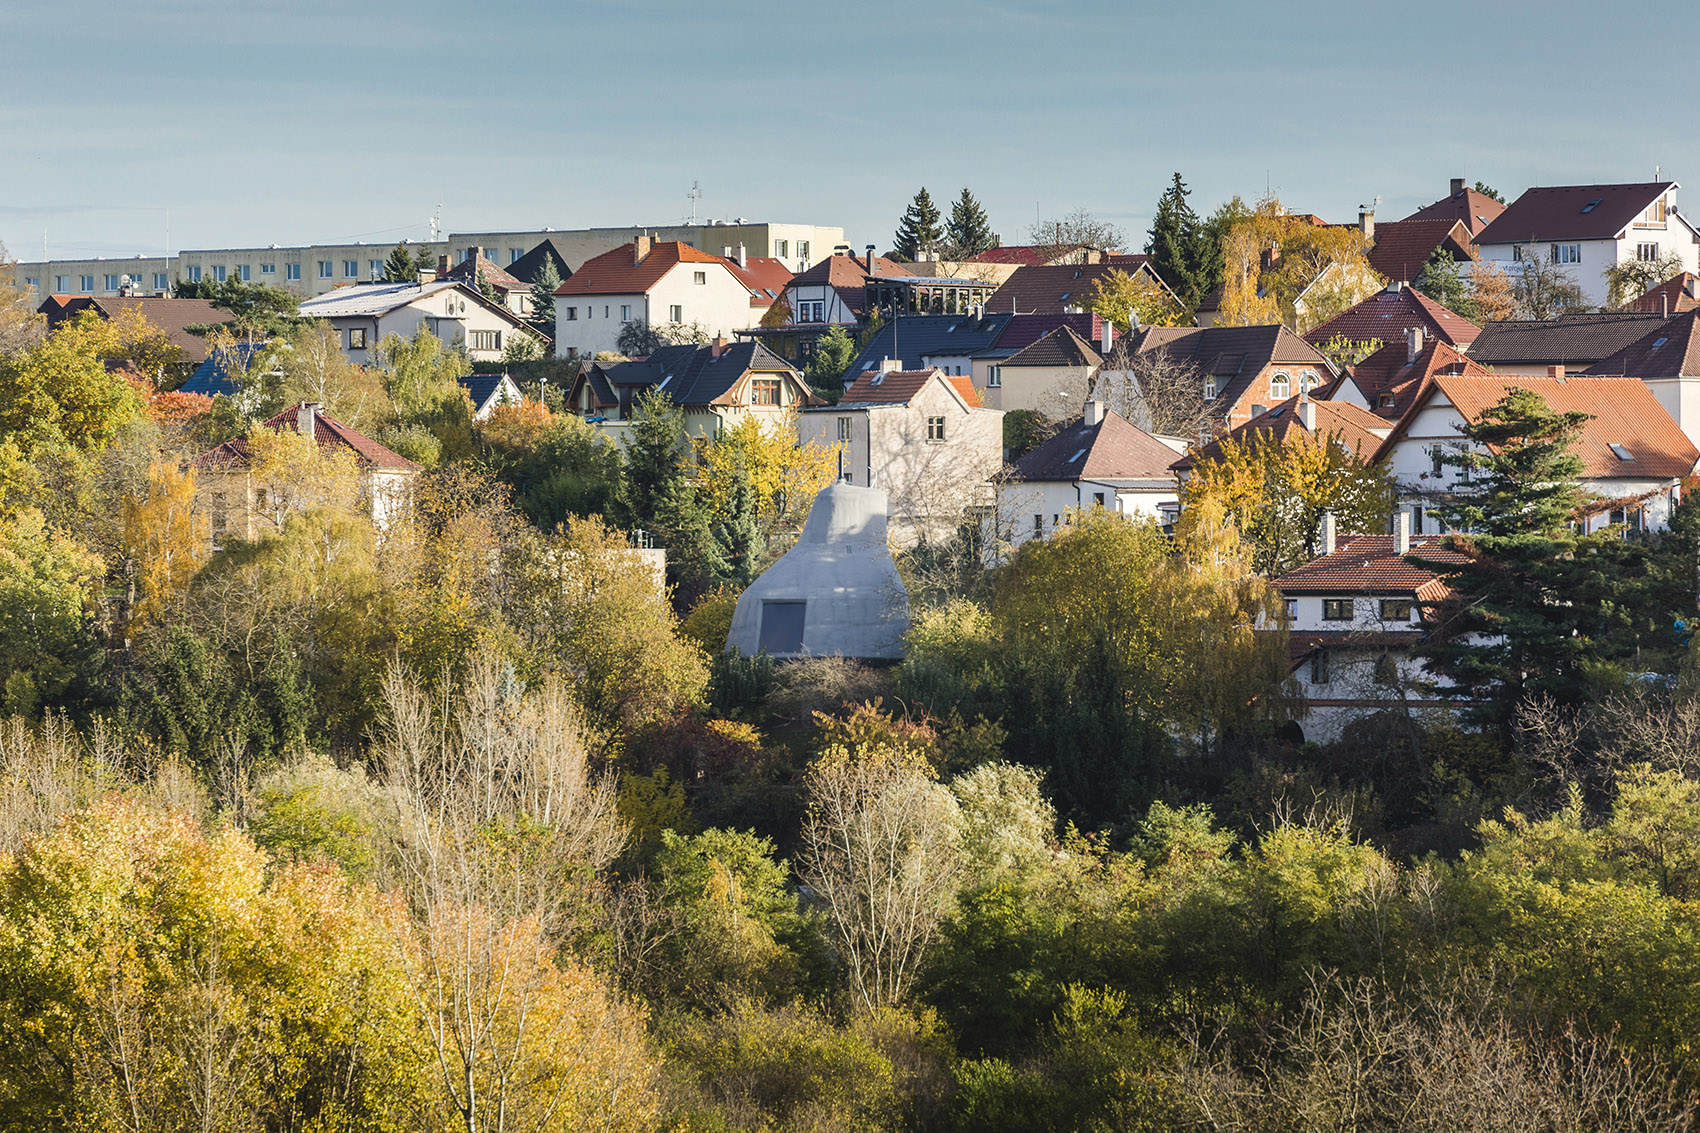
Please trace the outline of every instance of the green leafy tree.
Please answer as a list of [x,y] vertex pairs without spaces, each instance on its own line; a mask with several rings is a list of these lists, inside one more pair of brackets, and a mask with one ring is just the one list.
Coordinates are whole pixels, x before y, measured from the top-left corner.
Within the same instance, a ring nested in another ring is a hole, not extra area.
[[944,227],[944,249],[950,259],[965,259],[997,246],[998,236],[992,231],[984,209],[968,188],[964,187],[952,207],[951,214]]
[[893,240],[892,257],[900,261],[914,261],[923,252],[939,250],[943,236],[940,211],[932,200],[926,188],[922,187],[915,196],[905,212]]
[[628,357],[646,357],[671,344],[670,340],[666,335],[652,327],[645,319],[635,318],[623,324],[616,339],[616,345],[619,352]]
[[1673,250],[1665,253],[1652,260],[1632,259],[1609,265],[1604,274],[1609,293],[1608,303],[1613,306],[1628,306],[1654,287],[1676,277],[1684,271],[1684,265],[1680,256]]
[[552,338],[556,330],[555,291],[562,281],[553,256],[546,256],[531,290],[531,311],[528,317],[530,322]]
[[0,706],[6,713],[33,716],[44,706],[79,706],[97,687],[101,653],[94,620],[99,610],[98,591],[105,564],[63,534],[49,528],[39,510],[25,509],[0,523]]
[[1145,248],[1154,270],[1171,288],[1188,310],[1194,308],[1203,295],[1199,285],[1207,274],[1206,258],[1207,244],[1200,220],[1187,201],[1190,193],[1179,172],[1174,172],[1172,184],[1160,198]]

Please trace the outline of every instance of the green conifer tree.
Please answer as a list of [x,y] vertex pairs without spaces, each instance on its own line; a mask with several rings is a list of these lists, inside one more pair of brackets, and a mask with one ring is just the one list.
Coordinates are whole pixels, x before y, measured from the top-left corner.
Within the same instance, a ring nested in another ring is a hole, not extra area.
[[914,261],[922,252],[937,249],[942,240],[941,215],[926,188],[922,187],[916,195],[904,215],[894,238],[892,257],[900,261]]
[[545,256],[543,266],[538,272],[531,291],[531,310],[529,318],[532,323],[552,336],[555,330],[555,304],[554,293],[562,281],[552,256]]
[[[422,258],[417,258],[407,243],[398,243],[392,250],[385,262],[382,278],[384,282],[417,282]],[[422,251],[419,256],[428,259],[428,254]]]
[[991,229],[984,209],[968,188],[964,187],[953,205],[951,215],[944,229],[945,245],[951,259],[965,259],[996,246],[999,238]]
[[1190,193],[1179,172],[1174,172],[1172,183],[1159,201],[1145,247],[1153,268],[1190,310],[1202,299],[1201,282],[1206,273],[1205,266],[1206,243],[1200,221],[1188,202]]

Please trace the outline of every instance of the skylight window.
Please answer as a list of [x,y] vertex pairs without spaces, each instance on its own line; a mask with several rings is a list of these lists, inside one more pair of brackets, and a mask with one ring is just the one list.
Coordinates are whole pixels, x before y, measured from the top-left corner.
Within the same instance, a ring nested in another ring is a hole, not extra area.
[[1620,461],[1633,461],[1635,458],[1631,452],[1623,445],[1612,441],[1608,446]]
[[1074,463],[1079,462],[1086,453],[1087,449],[1082,448],[1069,458],[1068,463]]
[[883,372],[874,376],[871,381],[871,384],[877,386],[882,384],[885,376],[885,372]]
[[1652,345],[1651,349],[1655,350],[1666,344],[1670,340],[1666,337],[1659,337]]
[[1581,209],[1581,213],[1586,214],[1592,212],[1598,205],[1602,203],[1602,198],[1594,198],[1586,205]]

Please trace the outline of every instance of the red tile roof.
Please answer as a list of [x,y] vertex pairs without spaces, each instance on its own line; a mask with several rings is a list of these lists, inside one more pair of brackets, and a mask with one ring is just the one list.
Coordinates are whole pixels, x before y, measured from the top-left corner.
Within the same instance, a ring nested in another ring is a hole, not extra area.
[[[1415,594],[1427,602],[1443,598],[1447,589],[1434,572],[1411,563],[1397,551],[1396,535],[1347,535],[1337,537],[1335,552],[1317,558],[1274,579],[1274,585],[1285,594]],[[1444,546],[1447,537],[1439,535],[1415,535],[1410,538],[1410,553],[1432,561],[1453,564],[1469,562],[1468,555]]]
[[629,243],[585,261],[573,276],[561,284],[554,294],[561,296],[593,294],[626,295],[645,294],[672,269],[682,262],[719,264],[736,273],[734,264],[720,257],[708,254],[681,242],[660,241],[653,243],[648,254],[639,262],[635,262],[635,244]]
[[[1501,215],[1476,236],[1477,244],[1510,244],[1536,240],[1564,239],[1575,240],[1613,240],[1663,194],[1678,187],[1675,181],[1631,184],[1539,187],[1529,189],[1507,207]],[[1682,223],[1673,216],[1671,224]]]
[[1700,277],[1686,271],[1674,278],[1652,288],[1625,309],[1630,311],[1647,314],[1674,315],[1700,307]]
[[1370,266],[1390,281],[1410,283],[1418,278],[1428,260],[1438,251],[1448,251],[1456,261],[1474,260],[1473,245],[1469,231],[1460,221],[1441,218],[1399,221],[1376,225],[1373,246],[1366,256]]
[[[848,255],[832,255],[807,270],[792,277],[787,286],[828,286],[834,290],[843,304],[859,316],[865,315],[867,311],[865,289],[868,272],[865,261]],[[876,254],[873,259],[874,274],[882,276],[900,276],[912,274],[907,266]]]
[[[1483,411],[1500,402],[1514,389],[1532,389],[1556,412],[1579,411],[1590,415],[1573,450],[1582,461],[1584,478],[1672,478],[1690,475],[1700,457],[1700,449],[1686,436],[1646,385],[1637,377],[1596,376],[1559,378],[1464,373],[1435,375],[1382,446],[1383,455],[1401,441],[1420,408],[1438,395],[1448,399],[1467,423],[1479,421]],[[1622,446],[1633,459],[1619,459],[1611,445]]]
[[[1297,394],[1206,445],[1192,450],[1170,465],[1177,471],[1188,471],[1200,461],[1222,459],[1224,441],[1230,439],[1243,446],[1255,436],[1279,443],[1294,435],[1333,438],[1353,452],[1368,458],[1377,452],[1390,425],[1388,421],[1349,402],[1320,400]],[[1300,407],[1306,400],[1313,407],[1315,429],[1306,429]]]
[[1024,266],[1017,269],[998,289],[986,303],[987,313],[1059,314],[1071,307],[1085,309],[1097,291],[1096,282],[1118,272],[1129,276],[1138,274],[1141,267],[1155,275],[1149,266],[1124,263],[1098,263]]
[[1472,188],[1464,188],[1411,214],[1405,221],[1445,219],[1461,222],[1473,239],[1504,212],[1506,205]]
[[521,290],[529,290],[531,285],[521,280],[488,258],[472,253],[437,278],[465,282],[477,287],[477,276],[488,282],[496,291],[506,292]]
[[1369,403],[1373,412],[1390,422],[1401,418],[1426,382],[1439,373],[1464,373],[1487,376],[1490,370],[1443,342],[1427,341],[1414,360],[1410,360],[1407,342],[1402,340],[1387,344],[1351,368],[1351,379]]
[[917,370],[898,370],[881,373],[867,372],[860,374],[845,391],[839,404],[908,404],[935,374],[945,378],[941,370],[930,368]]
[[182,351],[185,360],[200,363],[208,357],[208,346],[204,336],[187,332],[187,326],[228,324],[235,316],[227,309],[214,307],[208,300],[129,296],[87,296],[54,294],[37,309],[46,316],[50,327],[91,308],[108,320],[127,310],[137,311],[155,329],[161,332]]
[[1104,360],[1096,350],[1068,325],[1058,327],[1002,361],[999,365],[1011,367],[1031,366],[1042,367],[1099,367]]
[[1085,244],[1065,244],[1061,245],[1028,245],[1000,246],[968,257],[965,262],[980,263],[1014,264],[1029,266],[1053,265],[1060,257],[1096,250]]
[[735,260],[728,262],[734,273],[751,291],[751,306],[766,308],[776,302],[792,279],[793,274],[780,259],[769,257],[746,256],[746,266],[739,266]]
[[983,408],[978,392],[972,382],[971,377],[964,375],[958,376],[947,376],[947,380],[971,408]]
[[1404,341],[1407,329],[1421,327],[1426,336],[1466,349],[1481,332],[1481,328],[1414,289],[1404,286],[1379,292],[1304,335],[1304,340],[1318,347],[1337,335],[1359,342],[1377,340],[1385,344]]
[[[318,410],[314,410],[314,439],[325,456],[345,451],[351,452],[359,468],[387,471],[418,472],[422,467]],[[234,469],[247,467],[250,462],[250,448],[245,435],[223,443],[192,459],[189,466],[201,469]],[[300,432],[298,407],[290,407],[256,426],[276,431]]]

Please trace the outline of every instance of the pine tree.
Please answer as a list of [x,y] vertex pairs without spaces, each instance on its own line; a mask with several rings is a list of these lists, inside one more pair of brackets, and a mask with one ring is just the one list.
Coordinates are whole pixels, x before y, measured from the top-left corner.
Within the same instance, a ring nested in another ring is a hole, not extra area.
[[984,209],[968,188],[964,187],[955,203],[944,231],[946,246],[950,259],[965,259],[997,246],[998,236],[992,232]]
[[762,537],[757,515],[755,490],[746,464],[740,459],[722,502],[710,525],[717,568],[711,581],[745,587],[754,579],[762,548]]
[[1179,172],[1174,172],[1172,184],[1159,201],[1145,248],[1153,268],[1190,310],[1202,299],[1201,283],[1205,273],[1204,257],[1206,244],[1199,219],[1188,203],[1190,193]]
[[818,339],[815,350],[807,364],[804,376],[811,389],[834,401],[842,394],[844,374],[858,353],[858,345],[843,328],[834,325]]
[[417,282],[420,263],[406,243],[398,243],[392,250],[385,262],[382,278],[384,282]]
[[631,431],[625,451],[625,470],[620,494],[623,514],[628,527],[653,525],[662,499],[670,495],[684,477],[681,461],[685,438],[683,411],[664,393],[644,392],[634,401]]
[[922,252],[938,249],[942,238],[941,215],[926,188],[922,186],[906,211],[894,238],[892,257],[900,261],[914,261]]
[[531,291],[531,312],[529,318],[532,323],[553,336],[555,329],[555,304],[554,293],[562,281],[552,256],[545,256],[543,266],[538,272]]

